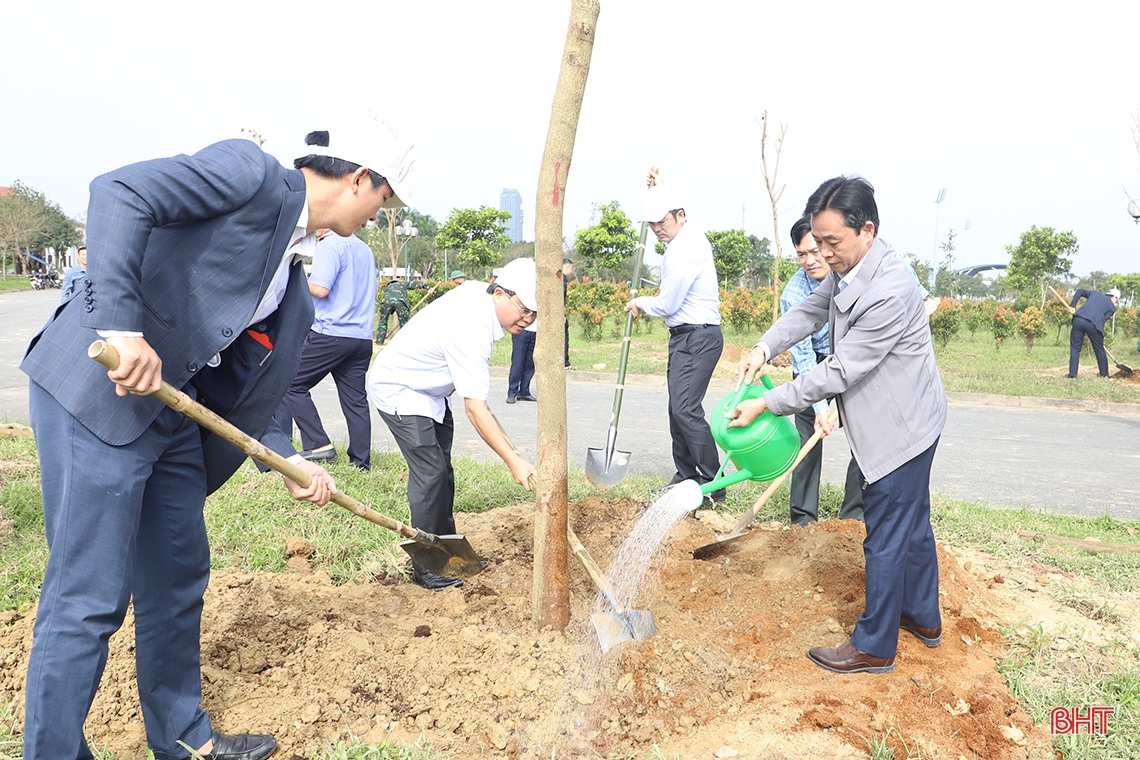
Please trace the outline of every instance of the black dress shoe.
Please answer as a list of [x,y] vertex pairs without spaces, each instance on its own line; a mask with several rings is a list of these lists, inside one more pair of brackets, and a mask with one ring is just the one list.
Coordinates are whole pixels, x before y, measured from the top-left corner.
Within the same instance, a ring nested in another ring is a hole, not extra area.
[[901,629],[910,633],[922,642],[926,647],[933,648],[939,646],[942,641],[942,629],[941,625],[931,628],[926,628],[918,626],[906,617],[901,617],[899,625]]
[[335,462],[338,457],[336,450],[331,447],[327,449],[315,450],[304,450],[300,452],[300,456],[307,460],[317,462]]
[[428,590],[437,591],[458,586],[463,584],[463,579],[454,577],[444,576],[438,575],[422,570],[417,566],[413,564],[413,581],[418,585]]
[[710,493],[705,496],[705,500],[714,510],[717,504],[723,504],[727,499],[726,489],[720,489]]
[[535,396],[528,394],[523,395],[518,395],[518,400],[524,401],[537,402],[537,398]]
[[246,734],[228,735],[213,729],[212,736],[213,746],[210,752],[202,755],[203,760],[261,760],[270,756],[276,751],[277,747],[274,737],[267,735],[258,735]]
[[516,403],[517,397],[513,396],[509,396],[505,399],[507,404],[512,404]]
[[808,658],[824,669],[838,673],[854,673],[858,672],[881,673],[886,673],[894,671],[894,658],[883,658],[872,656],[857,649],[848,641],[837,649],[819,647],[811,648],[807,654]]

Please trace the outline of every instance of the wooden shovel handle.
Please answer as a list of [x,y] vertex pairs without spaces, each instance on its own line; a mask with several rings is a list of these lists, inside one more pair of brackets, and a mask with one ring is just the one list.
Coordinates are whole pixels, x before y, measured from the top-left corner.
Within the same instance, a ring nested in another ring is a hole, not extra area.
[[1070,304],[1060,293],[1055,287],[1049,286],[1050,291],[1059,299],[1071,313],[1075,312],[1074,308]]
[[[730,534],[724,538],[734,537],[742,534],[754,518],[760,507],[765,504],[822,437],[822,431],[817,430],[804,444],[801,448],[791,467],[780,476],[773,480],[754,505],[738,520]],[[833,424],[838,420],[838,409],[831,411],[827,420]]]
[[[230,443],[249,456],[303,486],[308,486],[310,479],[307,473],[212,411],[163,380],[161,388],[152,395],[174,410],[186,416]],[[437,537],[406,525],[388,516],[373,510],[343,493],[332,495],[331,501],[364,519],[420,543],[438,545]],[[115,348],[100,339],[92,343],[88,350],[88,356],[114,371],[119,365],[119,357]]]

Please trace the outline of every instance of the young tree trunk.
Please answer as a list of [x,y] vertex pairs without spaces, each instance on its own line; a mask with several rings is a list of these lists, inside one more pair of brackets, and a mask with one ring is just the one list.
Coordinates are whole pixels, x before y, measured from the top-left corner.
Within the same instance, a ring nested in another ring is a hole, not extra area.
[[538,279],[537,296],[540,315],[535,354],[538,406],[538,447],[532,613],[537,626],[563,630],[569,621],[567,515],[568,511],[566,393],[563,351],[565,310],[560,275],[563,255],[562,232],[566,184],[592,53],[600,4],[599,0],[572,0],[569,26],[540,171],[535,210],[535,255]]

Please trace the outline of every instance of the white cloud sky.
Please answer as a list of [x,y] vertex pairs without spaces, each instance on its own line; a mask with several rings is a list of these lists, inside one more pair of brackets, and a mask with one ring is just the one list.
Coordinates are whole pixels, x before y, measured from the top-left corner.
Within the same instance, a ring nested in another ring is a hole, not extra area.
[[[958,239],[961,265],[1007,261],[1004,249],[1033,224],[1074,231],[1081,243],[1074,270],[1140,271],[1140,230],[1125,213],[1124,185],[1140,196],[1140,160],[1129,129],[1140,102],[1133,51],[1140,6],[1114,3],[961,2],[939,6],[896,2],[753,3],[604,0],[567,192],[565,234],[589,223],[592,205],[617,199],[632,217],[639,210],[646,167],[655,163],[683,191],[690,218],[709,230],[743,227],[751,234],[772,237],[771,214],[759,164],[759,114],[788,127],[781,165],[783,236],[818,183],[839,173],[860,173],[876,185],[884,238],[901,251],[929,258],[938,235],[972,224]],[[417,146],[413,180],[418,208],[442,221],[453,208],[497,204],[503,187],[522,192],[526,237],[532,238],[537,177],[569,14],[570,3],[531,0],[281,3],[41,2],[6,3],[1,17],[6,63],[0,82],[0,185],[22,179],[76,215],[83,213],[90,178],[125,163],[199,149],[253,127],[270,139],[265,148],[285,157],[332,110],[379,111]],[[935,209],[938,188],[949,188],[945,203]]]

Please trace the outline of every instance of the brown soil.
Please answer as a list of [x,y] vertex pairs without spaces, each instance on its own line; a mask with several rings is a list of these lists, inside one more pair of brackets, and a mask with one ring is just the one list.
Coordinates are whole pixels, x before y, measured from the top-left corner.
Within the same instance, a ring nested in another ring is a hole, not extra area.
[[[971,573],[945,546],[939,549],[945,642],[935,650],[902,633],[894,673],[876,676],[828,674],[804,658],[809,646],[842,644],[863,607],[862,523],[835,520],[804,529],[769,525],[736,542],[732,553],[712,561],[693,561],[690,550],[715,540],[716,514],[685,520],[674,532],[675,543],[660,561],[659,581],[637,605],[653,611],[659,634],[647,641],[628,641],[602,657],[589,618],[596,595],[579,565],[571,565],[572,623],[566,634],[536,630],[530,621],[533,509],[521,504],[478,515],[458,515],[459,527],[490,564],[486,572],[457,588],[434,594],[397,579],[335,587],[324,572],[250,575],[230,570],[214,573],[207,596],[203,624],[204,704],[221,730],[274,732],[282,746],[281,759],[308,758],[339,739],[422,741],[460,757],[649,755],[656,744],[667,757],[865,758],[869,740],[886,735],[898,753],[917,744],[925,757],[979,757],[991,760],[1049,756],[1050,735],[1020,710],[995,669],[1004,642],[995,627],[1012,613],[988,587],[996,581]],[[135,688],[131,635],[123,631],[111,640],[111,657],[86,728],[95,744],[142,757],[144,737]],[[604,567],[644,506],[633,501],[593,498],[571,505],[572,528]],[[0,618],[0,699],[18,699],[26,668],[33,614]],[[311,570],[300,550],[291,567]]]
[[1134,384],[1140,384],[1140,371],[1136,371],[1138,367],[1131,367],[1132,371],[1128,372],[1121,369],[1115,369],[1115,371],[1110,374],[1110,378]]

